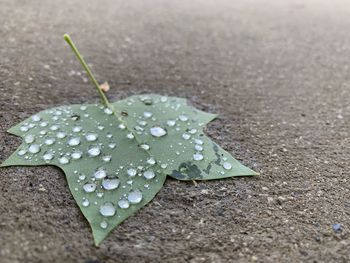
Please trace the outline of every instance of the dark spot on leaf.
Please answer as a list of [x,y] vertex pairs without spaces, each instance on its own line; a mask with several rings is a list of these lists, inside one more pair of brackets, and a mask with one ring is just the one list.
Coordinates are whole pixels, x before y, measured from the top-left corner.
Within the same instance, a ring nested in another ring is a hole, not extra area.
[[128,117],[128,113],[126,111],[122,111],[121,114],[121,115],[126,117],[127,115]]

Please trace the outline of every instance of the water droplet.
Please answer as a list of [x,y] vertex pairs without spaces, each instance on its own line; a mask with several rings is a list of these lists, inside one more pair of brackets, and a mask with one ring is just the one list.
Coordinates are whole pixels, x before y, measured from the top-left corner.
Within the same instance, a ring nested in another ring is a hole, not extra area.
[[150,130],[151,135],[155,137],[161,137],[167,134],[167,131],[163,128],[159,126],[154,126],[156,127],[152,127]]
[[187,132],[191,134],[195,134],[197,131],[197,129],[191,129]]
[[113,135],[109,133],[109,134],[106,135],[107,138],[112,138],[113,136]]
[[101,151],[100,147],[97,145],[93,146],[91,146],[88,150],[88,154],[92,157],[94,157],[100,155]]
[[198,153],[196,153],[193,155],[193,159],[197,161],[203,160],[203,158],[204,158],[202,154]]
[[55,131],[59,129],[60,128],[56,125],[54,125],[50,127],[50,130]]
[[163,96],[160,98],[161,103],[162,102],[166,102],[167,101],[167,97]]
[[118,206],[123,209],[125,209],[129,208],[130,204],[129,205],[129,201],[123,199],[119,201],[118,202]]
[[69,159],[67,156],[62,156],[64,157],[59,158],[59,163],[62,164],[68,164],[70,160]]
[[182,133],[182,138],[186,140],[189,140],[191,137],[192,136],[186,133],[184,133],[183,135]]
[[83,200],[82,205],[82,206],[86,207],[89,206],[89,201],[90,200],[87,199]]
[[83,188],[85,192],[90,193],[94,192],[96,189],[96,184],[94,183],[86,183],[88,184],[84,184]]
[[40,122],[40,127],[46,127],[48,124],[49,123],[45,121],[41,123]]
[[80,110],[84,111],[88,108],[86,106],[82,106],[81,105]]
[[108,146],[109,148],[114,149],[116,147],[116,143],[110,143]]
[[150,148],[151,147],[147,144],[141,144],[140,147],[145,150],[149,150]]
[[33,144],[29,146],[28,151],[33,154],[35,154],[39,152],[40,150],[40,146],[37,144]]
[[36,140],[35,139],[34,135],[26,135],[24,140],[25,140],[26,143],[32,143]]
[[145,118],[149,118],[152,117],[153,113],[151,112],[146,112],[148,111],[144,112],[143,114]]
[[98,135],[94,133],[88,133],[88,135],[87,133],[85,137],[86,139],[86,140],[91,142],[92,141],[96,141],[98,137]]
[[203,147],[199,145],[196,144],[194,148],[195,148],[196,151],[202,151],[203,149]]
[[129,168],[128,170],[127,168],[127,173],[130,177],[134,177],[137,173],[137,170],[133,168]]
[[55,139],[53,138],[48,138],[45,140],[45,144],[47,145],[51,145],[55,143]]
[[54,155],[52,152],[46,152],[43,156],[43,160],[45,161],[49,161],[53,159]]
[[106,177],[107,175],[106,171],[104,169],[100,169],[98,170],[94,173],[94,177],[97,179],[102,179]]
[[171,127],[175,126],[176,122],[175,120],[168,120],[167,123],[168,126]]
[[125,136],[129,139],[134,139],[134,135],[131,133],[129,133]]
[[21,131],[26,132],[30,129],[26,126],[21,126],[20,129]]
[[108,116],[109,115],[113,114],[113,111],[109,108],[105,108],[104,110],[104,114],[105,112]]
[[66,137],[66,133],[64,132],[58,132],[56,135],[57,138],[61,139]]
[[195,139],[195,143],[199,145],[203,145],[203,141],[199,139]]
[[123,130],[126,129],[126,126],[122,123],[118,125],[119,128]]
[[37,115],[33,115],[35,116],[32,116],[32,120],[36,122],[40,121],[41,119],[41,117]]
[[128,195],[128,201],[132,204],[137,204],[141,202],[142,198],[142,192],[139,190],[138,189],[131,191]]
[[155,159],[152,157],[148,159],[147,162],[148,164],[153,165],[156,163]]
[[75,137],[68,140],[68,145],[71,146],[76,146],[80,144],[80,139],[79,137]]
[[113,204],[111,202],[107,202],[103,204],[100,208],[100,212],[102,216],[109,217],[114,216],[116,211]]
[[79,176],[79,180],[85,180],[86,179],[86,175],[84,174],[80,174]]
[[27,150],[21,149],[23,150],[19,150],[17,154],[20,156],[22,156],[26,154],[27,152]]
[[142,120],[138,122],[140,124],[138,125],[145,126],[147,125],[147,122]]
[[100,192],[96,194],[98,198],[99,196],[99,198],[103,197],[104,193],[102,192]]
[[155,172],[154,174],[153,170],[148,170],[144,172],[143,175],[146,179],[151,179],[155,177]]
[[100,130],[104,130],[104,126],[100,125],[99,125],[96,127]]
[[232,167],[231,163],[227,162],[224,162],[223,164],[223,168],[227,170],[233,169],[232,168]]
[[106,221],[102,221],[100,224],[100,226],[102,229],[106,229],[108,227],[108,223]]
[[166,169],[168,165],[166,163],[162,163],[164,164],[161,164],[161,168]]
[[119,179],[103,179],[102,184],[103,188],[107,190],[112,190],[118,188],[120,181]]
[[76,151],[72,153],[71,156],[74,160],[80,159],[82,156],[82,152],[80,151]]
[[181,115],[180,114],[179,119],[184,122],[187,121],[188,121],[188,117],[185,115]]
[[71,130],[76,133],[81,131],[82,129],[82,127],[78,126],[75,127]]
[[103,156],[102,159],[104,162],[110,162],[112,157],[111,155],[105,155],[107,156]]

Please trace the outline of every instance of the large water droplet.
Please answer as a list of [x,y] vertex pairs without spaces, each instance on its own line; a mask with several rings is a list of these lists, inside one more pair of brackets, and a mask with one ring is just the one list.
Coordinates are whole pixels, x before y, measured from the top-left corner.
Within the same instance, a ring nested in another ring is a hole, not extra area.
[[142,198],[142,192],[139,190],[138,189],[131,191],[128,195],[128,201],[132,204],[137,204],[141,202]]
[[40,127],[46,127],[48,124],[49,123],[45,121],[41,123],[40,122]]
[[195,143],[199,145],[203,145],[203,141],[199,139],[195,139]]
[[55,131],[59,129],[60,128],[56,125],[52,125],[50,128],[50,130]]
[[72,153],[71,156],[74,160],[77,160],[81,158],[82,156],[82,152],[80,151],[76,151]]
[[195,148],[196,151],[202,151],[203,149],[204,148],[200,145],[198,145],[196,144],[194,148]]
[[26,135],[24,139],[26,143],[32,143],[36,140],[35,139],[34,135],[29,134],[31,135]]
[[198,153],[196,153],[193,155],[193,159],[197,161],[203,160],[203,158],[204,158],[202,154]]
[[70,160],[69,159],[67,156],[62,156],[64,157],[59,158],[59,163],[62,164],[68,164]]
[[54,155],[52,152],[46,152],[43,156],[43,160],[45,161],[49,161],[53,159]]
[[58,132],[56,135],[57,138],[61,139],[66,137],[66,133],[64,132]]
[[186,122],[184,121],[188,121],[188,117],[185,115],[180,115],[179,118],[180,120]]
[[94,157],[100,155],[101,151],[100,147],[96,145],[95,146],[91,146],[88,150],[88,152],[89,156]]
[[83,200],[82,205],[82,206],[86,207],[89,206],[89,201],[90,200],[87,199]]
[[112,156],[110,155],[106,155],[102,157],[102,160],[105,162],[110,162],[112,158]]
[[232,168],[232,167],[231,163],[227,162],[224,162],[223,164],[223,168],[227,170],[233,169]]
[[107,202],[103,204],[100,208],[100,212],[102,216],[109,217],[114,216],[116,211],[114,206],[111,202]]
[[82,129],[82,127],[78,126],[74,127],[73,127],[72,131],[76,133],[81,131]]
[[161,137],[167,134],[167,131],[163,128],[159,126],[154,126],[156,127],[152,127],[150,130],[151,135],[155,137]]
[[85,192],[90,193],[94,192],[96,189],[96,184],[94,183],[86,183],[88,184],[84,184],[83,188]]
[[152,157],[148,159],[147,162],[148,164],[153,165],[156,163],[155,159]]
[[112,149],[114,149],[116,147],[116,143],[111,143],[107,145],[109,146],[108,147]]
[[153,113],[151,112],[146,112],[148,111],[144,112],[143,114],[145,118],[149,118],[152,117]]
[[145,150],[149,150],[150,148],[151,147],[147,144],[141,144],[140,147]]
[[198,129],[191,129],[187,132],[191,134],[196,134],[197,130]]
[[119,128],[123,130],[126,129],[126,126],[122,123],[118,125]]
[[98,134],[92,133],[88,133],[88,135],[87,133],[85,137],[86,139],[86,140],[91,142],[92,141],[96,141],[98,136],[96,135]]
[[37,144],[33,144],[29,146],[28,151],[33,154],[35,154],[39,152],[40,150],[40,146]]
[[75,137],[68,140],[68,145],[71,146],[76,146],[80,144],[80,139],[79,137]]
[[118,202],[118,206],[123,209],[125,209],[129,208],[130,204],[128,203],[130,202],[124,199],[123,199],[119,201]]
[[148,170],[144,172],[143,175],[146,179],[151,179],[155,177],[155,174],[153,170]]
[[102,229],[106,229],[108,227],[108,223],[106,221],[102,221],[100,224],[100,226]]
[[94,173],[94,177],[97,179],[102,179],[106,177],[107,175],[106,171],[104,169],[100,169],[98,170]]
[[48,145],[53,145],[55,143],[55,139],[53,138],[48,138],[45,140],[45,144]]
[[134,139],[134,135],[131,133],[129,133],[125,136],[129,139]]
[[119,179],[103,179],[102,184],[103,188],[107,190],[112,190],[118,188],[120,181]]
[[22,156],[26,154],[27,152],[27,150],[23,149],[21,150],[19,150],[17,154],[20,156]]
[[168,120],[167,123],[168,126],[171,127],[175,126],[176,122],[175,120]]
[[113,114],[113,111],[109,108],[105,108],[104,110],[104,114],[105,112],[108,116],[109,115]]
[[127,174],[131,177],[132,177],[136,176],[137,172],[137,170],[133,168],[129,168],[128,170],[127,168]]
[[41,117],[37,115],[33,115],[32,118],[33,121],[37,122],[41,120]]
[[182,138],[186,140],[189,140],[191,137],[192,136],[186,133],[184,133],[183,135],[182,133]]
[[20,129],[22,132],[27,132],[29,130],[28,126],[21,126]]

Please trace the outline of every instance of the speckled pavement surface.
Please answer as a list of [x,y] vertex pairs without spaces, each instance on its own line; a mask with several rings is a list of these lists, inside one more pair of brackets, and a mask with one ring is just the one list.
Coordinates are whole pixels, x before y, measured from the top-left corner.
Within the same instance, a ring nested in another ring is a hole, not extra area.
[[[70,195],[64,175],[60,170],[52,167],[13,167],[0,170],[0,262],[274,262],[350,262],[350,200],[349,196],[350,122],[350,4],[346,1],[305,1],[251,0],[247,1],[161,0],[137,1],[50,1],[0,0],[0,162],[19,146],[19,139],[6,133],[8,128],[38,111],[58,105],[99,101],[97,95],[62,37],[65,32],[70,33],[101,82],[107,80],[112,87],[107,96],[114,101],[131,95],[150,92],[187,98],[196,107],[206,111],[220,114],[220,118],[208,126],[207,134],[246,165],[261,172],[257,178],[241,178],[194,183],[169,179],[154,200],[137,214],[126,221],[103,242],[99,249],[94,246],[89,227]],[[341,224],[341,231],[335,233],[331,226],[336,223]]]

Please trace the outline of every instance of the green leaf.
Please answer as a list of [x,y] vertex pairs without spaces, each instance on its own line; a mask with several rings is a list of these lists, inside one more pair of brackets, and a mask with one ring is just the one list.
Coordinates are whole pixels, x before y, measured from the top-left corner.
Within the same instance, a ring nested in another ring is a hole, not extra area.
[[53,165],[62,169],[66,176],[70,190],[79,207],[91,226],[96,246],[119,224],[149,202],[161,188],[167,175],[182,180],[196,180],[215,179],[234,176],[255,175],[255,172],[244,166],[204,135],[202,130],[206,123],[214,119],[216,115],[205,113],[187,105],[184,99],[154,95],[142,95],[130,97],[114,103],[110,109],[98,104],[64,106],[43,111],[36,114],[10,129],[9,133],[23,137],[23,142],[15,152],[4,162],[1,166],[22,165]]

